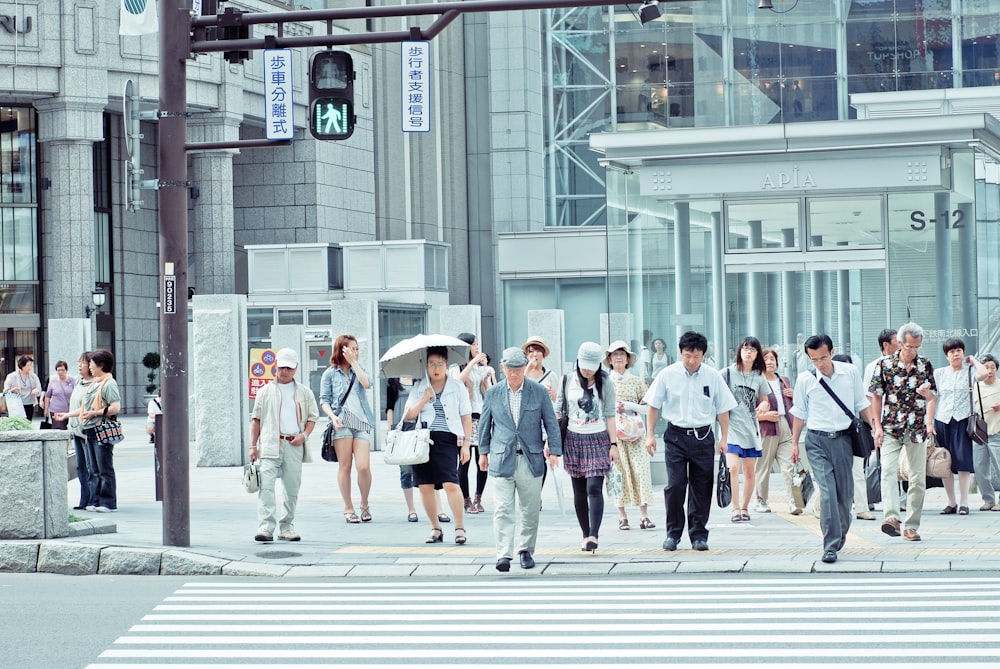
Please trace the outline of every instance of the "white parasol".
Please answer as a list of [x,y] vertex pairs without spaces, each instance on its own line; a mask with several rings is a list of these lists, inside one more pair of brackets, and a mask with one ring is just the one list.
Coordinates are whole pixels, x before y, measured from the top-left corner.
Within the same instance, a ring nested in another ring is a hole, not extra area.
[[462,365],[468,363],[470,345],[454,337],[438,334],[420,334],[395,344],[380,358],[380,368],[382,375],[389,378],[407,376],[415,378],[422,378],[426,376],[426,368],[427,348],[432,347],[444,347],[447,351],[447,363]]

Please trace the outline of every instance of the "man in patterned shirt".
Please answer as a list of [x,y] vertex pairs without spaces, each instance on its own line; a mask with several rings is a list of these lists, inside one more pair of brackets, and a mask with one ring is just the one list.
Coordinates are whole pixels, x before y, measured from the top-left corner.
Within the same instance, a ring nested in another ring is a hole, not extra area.
[[928,359],[918,354],[924,334],[921,326],[911,322],[899,328],[897,335],[901,348],[893,354],[878,360],[869,387],[872,404],[872,415],[878,417],[873,430],[876,449],[880,449],[882,470],[881,487],[883,510],[882,532],[890,536],[900,536],[898,474],[900,453],[905,450],[909,468],[906,514],[902,530],[903,539],[910,541],[920,541],[919,529],[926,485],[926,439],[934,433],[933,419],[936,401],[933,367]]

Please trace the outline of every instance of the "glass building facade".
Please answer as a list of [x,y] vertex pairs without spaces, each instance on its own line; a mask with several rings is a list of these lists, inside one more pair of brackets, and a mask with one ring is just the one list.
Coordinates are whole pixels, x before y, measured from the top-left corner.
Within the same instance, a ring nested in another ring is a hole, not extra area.
[[[1000,88],[966,92],[1000,85],[1000,0],[774,0],[774,12],[757,9],[757,0],[661,3],[662,18],[643,26],[625,6],[552,11],[547,14],[546,146],[549,229],[605,227],[607,235],[607,274],[574,302],[590,304],[587,328],[567,329],[568,351],[587,338],[632,339],[638,346],[662,336],[672,351],[678,332],[692,328],[708,334],[717,365],[732,361],[735,345],[747,334],[779,349],[786,372],[802,371],[801,340],[812,333],[828,332],[838,348],[862,363],[875,356],[878,331],[913,319],[928,329],[924,352],[940,363],[942,338],[962,335],[970,352],[994,350],[998,336],[990,327],[1000,297],[996,123],[983,112],[1000,113]],[[505,282],[506,309],[532,300],[528,282]],[[599,313],[629,313],[625,331],[599,333]],[[957,92],[982,104],[942,108],[937,101]],[[979,112],[979,120],[949,124],[950,114]],[[875,116],[928,116],[901,125]]]

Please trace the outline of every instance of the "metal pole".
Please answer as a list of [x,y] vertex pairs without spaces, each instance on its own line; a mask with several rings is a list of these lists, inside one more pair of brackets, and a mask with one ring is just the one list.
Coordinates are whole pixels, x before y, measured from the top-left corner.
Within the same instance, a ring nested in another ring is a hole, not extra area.
[[[189,55],[187,35],[190,30],[190,15],[183,0],[161,0],[159,4],[159,105],[160,115],[158,126],[159,192],[160,325],[163,414],[163,486],[162,529],[164,545],[190,547],[189,476],[189,430],[187,362],[188,336],[187,309],[188,273],[188,249],[186,137],[186,61]],[[174,277],[172,300],[167,297],[166,284],[170,276]]]

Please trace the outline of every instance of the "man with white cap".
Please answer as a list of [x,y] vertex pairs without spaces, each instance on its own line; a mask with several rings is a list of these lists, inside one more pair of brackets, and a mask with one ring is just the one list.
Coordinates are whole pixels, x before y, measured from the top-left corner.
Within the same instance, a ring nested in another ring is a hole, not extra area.
[[[298,354],[291,348],[282,348],[276,355],[276,379],[265,385],[257,393],[252,414],[249,457],[250,462],[260,461],[260,486],[258,494],[258,529],[254,539],[259,542],[272,542],[277,528],[279,540],[298,541],[302,538],[294,530],[294,519],[301,478],[302,463],[311,461],[305,444],[319,417],[317,402],[311,389],[295,380],[295,373],[299,363]],[[279,477],[282,481],[284,492],[283,514],[276,522],[275,482]]]
[[549,394],[542,385],[524,377],[528,359],[521,347],[509,347],[502,352],[501,366],[505,379],[491,387],[485,395],[479,426],[479,467],[494,478],[494,530],[498,571],[508,572],[514,552],[514,537],[516,521],[514,510],[515,493],[519,502],[521,523],[517,550],[521,569],[532,569],[535,565],[533,557],[537,537],[542,479],[546,467],[542,426],[548,437],[549,462],[554,468],[562,451],[559,427]]

